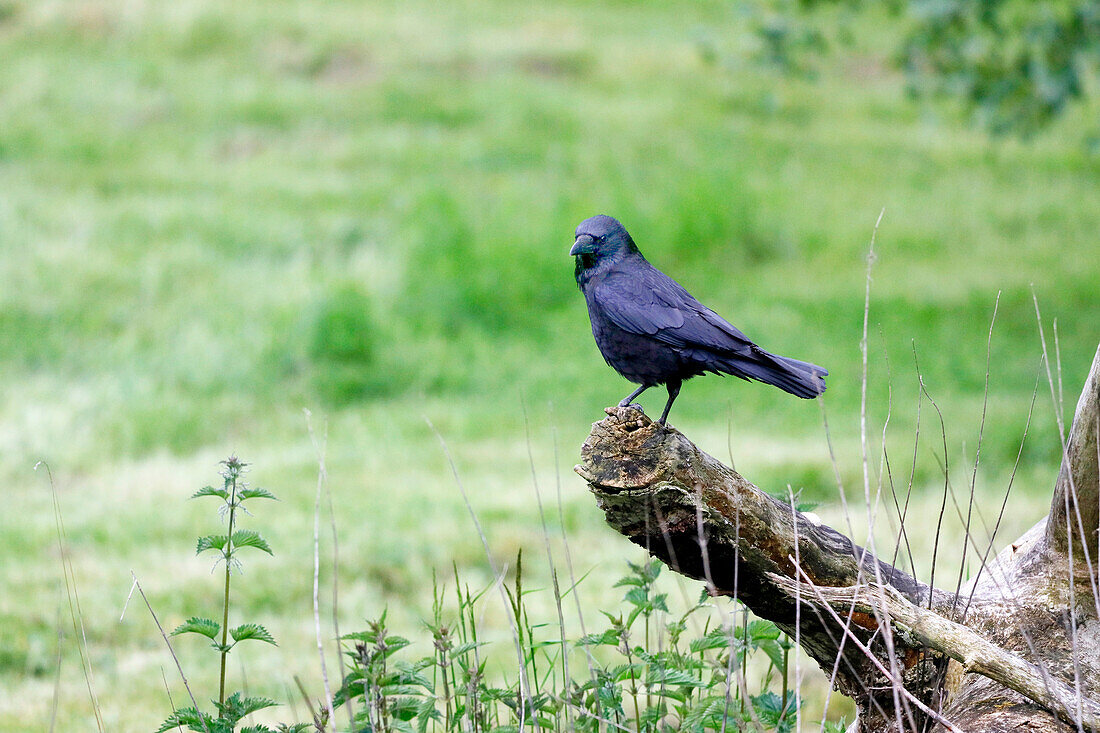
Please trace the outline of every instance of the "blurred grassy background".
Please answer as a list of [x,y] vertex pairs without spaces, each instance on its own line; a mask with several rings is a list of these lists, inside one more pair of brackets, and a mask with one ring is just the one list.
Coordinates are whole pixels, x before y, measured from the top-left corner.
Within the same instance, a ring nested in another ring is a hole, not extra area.
[[[943,415],[953,489],[966,494],[982,413],[987,331],[999,291],[978,493],[985,517],[994,518],[1023,433],[1041,352],[1031,291],[1042,305],[1049,340],[1056,318],[1068,416],[1097,343],[1100,162],[1082,146],[1087,120],[1071,114],[1032,141],[991,140],[950,109],[910,100],[890,62],[890,24],[869,16],[855,25],[857,43],[822,64],[817,80],[791,79],[742,61],[751,42],[736,3],[428,2],[143,2],[2,0],[0,11],[0,474],[6,487],[0,521],[0,731],[38,729],[51,718],[61,631],[59,730],[91,730],[91,712],[67,615],[48,484],[35,462],[49,462],[60,495],[101,707],[110,730],[146,730],[168,714],[161,669],[178,701],[183,692],[145,610],[133,607],[118,622],[135,571],[167,626],[217,608],[217,584],[190,548],[215,520],[186,496],[216,479],[217,461],[235,451],[255,466],[251,478],[283,499],[256,518],[277,553],[248,563],[240,587],[241,617],[267,624],[283,645],[244,653],[250,687],[284,700],[293,673],[320,694],[310,616],[313,505],[318,463],[302,410],[309,407],[318,436],[327,430],[326,462],[341,544],[341,613],[346,631],[389,606],[392,626],[411,634],[430,608],[431,573],[457,565],[474,583],[488,580],[483,554],[428,418],[444,436],[499,562],[543,547],[531,471],[549,504],[560,489],[565,530],[591,613],[622,596],[607,585],[638,552],[610,532],[571,467],[590,424],[631,389],[598,357],[567,253],[577,221],[597,212],[619,216],[650,259],[770,350],[827,365],[832,374],[822,408],[763,387],[713,377],[688,384],[671,417],[677,428],[769,490],[801,489],[827,520],[845,527],[822,422],[826,415],[858,540],[867,536],[859,455],[860,340],[867,244],[881,208],[870,318],[870,422],[876,457],[885,419],[894,480],[902,488],[915,465],[913,545],[920,575],[926,578],[944,456],[936,412],[925,402],[913,461],[918,389],[913,354]],[[1043,516],[1060,449],[1045,373],[1002,542]],[[198,687],[209,689],[213,666],[181,640],[181,656]],[[940,558],[950,586],[961,561],[957,541]],[[657,389],[642,400],[653,413],[665,400]]]

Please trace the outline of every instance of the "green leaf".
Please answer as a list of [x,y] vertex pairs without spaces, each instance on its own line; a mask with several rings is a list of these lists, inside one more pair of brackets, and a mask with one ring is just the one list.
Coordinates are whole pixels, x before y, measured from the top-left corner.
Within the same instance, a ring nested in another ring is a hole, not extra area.
[[230,635],[238,642],[248,639],[254,639],[278,646],[272,636],[263,626],[257,624],[247,623],[229,630]]
[[274,555],[266,540],[257,532],[253,530],[238,530],[233,533],[232,542],[234,548],[247,547],[254,547],[268,553],[270,555]]
[[736,645],[736,641],[729,636],[726,630],[720,627],[716,627],[707,633],[705,636],[692,640],[689,647],[692,653],[698,653],[708,650],[729,648]]
[[623,714],[622,701],[622,694],[620,689],[617,685],[610,683],[600,685],[597,689],[597,697],[602,707],[606,710],[619,714]]
[[212,620],[198,617],[192,617],[175,628],[169,635],[173,636],[185,633],[196,633],[207,637],[214,640],[220,630],[220,625],[216,622]]
[[469,642],[455,647],[450,653],[451,658],[461,657],[476,648],[484,646],[488,643],[486,642]]
[[443,717],[435,708],[435,699],[431,697],[427,697],[420,702],[416,717],[417,719],[417,729],[418,733],[426,733],[428,726],[431,721],[442,721]]
[[430,679],[421,674],[421,670],[434,665],[434,660],[430,658],[426,658],[417,663],[411,664],[399,660],[395,665],[397,672],[395,678],[399,683],[409,685],[417,685],[429,691],[433,691],[434,687]]
[[773,726],[777,724],[779,718],[783,710],[783,701],[778,695],[771,691],[767,691],[757,696],[751,697],[752,704],[758,715],[765,721]]
[[609,629],[599,634],[588,634],[582,637],[577,643],[578,646],[609,645],[616,646],[620,639],[619,633],[613,629]]
[[778,639],[781,633],[774,623],[764,620],[754,620],[748,624],[748,636],[753,642],[763,639]]
[[200,554],[205,551],[213,549],[219,551],[223,551],[229,538],[225,535],[209,535],[198,538],[196,550],[196,554]]
[[403,637],[394,635],[385,636],[385,656],[388,657],[411,644],[409,640]]
[[261,724],[249,726],[240,729],[239,733],[277,733],[270,728]]
[[647,584],[645,580],[632,575],[628,575],[619,579],[612,587],[632,586],[639,587],[643,587]]
[[612,677],[617,682],[627,679],[639,679],[644,665],[637,663],[632,664],[625,664],[617,666],[611,670]]
[[[683,716],[682,730],[694,730],[704,726],[711,727],[719,727],[713,724],[724,719],[730,721],[736,709],[737,703],[728,701],[722,696],[711,695],[700,700]],[[735,724],[729,727],[734,731],[739,729]]]
[[178,709],[170,715],[154,733],[161,733],[178,728],[185,725],[191,730],[197,730],[202,731],[204,721],[209,729],[213,729],[213,719],[207,714],[201,713],[193,707]]
[[675,668],[667,668],[652,666],[648,669],[645,682],[648,686],[664,685],[702,687],[703,683],[691,675]]
[[207,486],[195,492],[189,499],[192,499],[204,496],[216,496],[224,500],[227,500],[229,496],[228,492],[223,488],[218,488]]
[[396,699],[402,696],[406,696],[406,699],[423,694],[422,690],[417,686],[409,684],[390,684],[379,687],[379,692],[388,699]]
[[223,704],[215,703],[222,717],[234,724],[244,717],[257,711],[279,705],[274,700],[264,697],[244,697],[240,691],[229,696]]
[[265,489],[256,487],[258,488],[248,488],[238,491],[237,495],[240,501],[252,498],[265,498],[274,500],[278,500],[272,493]]
[[757,647],[765,653],[777,670],[782,670],[784,663],[784,652],[782,648],[776,640],[766,639],[759,642]]

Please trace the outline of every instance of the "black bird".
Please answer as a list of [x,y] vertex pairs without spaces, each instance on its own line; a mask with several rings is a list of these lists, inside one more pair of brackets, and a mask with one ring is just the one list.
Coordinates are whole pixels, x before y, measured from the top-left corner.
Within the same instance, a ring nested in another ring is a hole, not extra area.
[[767,383],[802,398],[815,398],[825,390],[824,376],[829,373],[821,366],[765,352],[731,324],[691,296],[682,286],[654,267],[644,258],[626,229],[615,218],[599,214],[579,224],[570,254],[575,257],[575,277],[587,303],[594,338],[604,358],[620,375],[641,386],[618,404],[625,407],[647,388],[664,383],[669,397],[659,422],[663,426],[684,380],[709,372]]

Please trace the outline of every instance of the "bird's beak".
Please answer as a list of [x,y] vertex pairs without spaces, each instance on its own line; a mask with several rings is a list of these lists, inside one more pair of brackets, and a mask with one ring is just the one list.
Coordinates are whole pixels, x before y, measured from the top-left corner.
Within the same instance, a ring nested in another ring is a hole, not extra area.
[[576,239],[574,244],[569,252],[570,256],[575,256],[583,254],[590,254],[594,252],[595,245],[595,241],[593,237],[587,234],[581,234]]

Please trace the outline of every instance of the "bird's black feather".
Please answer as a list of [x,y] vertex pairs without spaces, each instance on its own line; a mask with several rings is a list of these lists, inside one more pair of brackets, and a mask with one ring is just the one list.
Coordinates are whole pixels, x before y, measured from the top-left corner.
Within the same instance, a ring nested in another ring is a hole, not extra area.
[[594,337],[605,360],[622,375],[642,387],[621,403],[626,404],[646,388],[664,383],[670,394],[662,418],[664,422],[683,380],[709,372],[726,374],[767,383],[803,398],[813,398],[824,392],[827,370],[814,364],[772,354],[758,347],[743,333],[691,296],[683,287],[647,262],[624,227],[612,217],[601,215],[583,221],[576,230],[576,240],[571,252],[576,258],[575,277],[586,300]]

